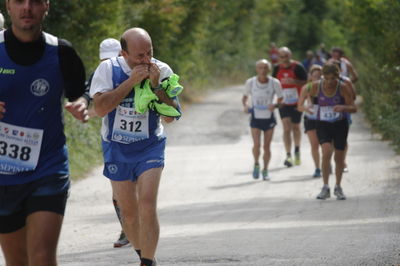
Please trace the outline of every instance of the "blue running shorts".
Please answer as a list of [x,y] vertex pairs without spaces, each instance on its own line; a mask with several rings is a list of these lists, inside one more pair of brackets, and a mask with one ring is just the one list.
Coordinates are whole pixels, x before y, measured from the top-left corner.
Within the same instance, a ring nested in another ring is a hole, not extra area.
[[130,180],[133,182],[137,181],[138,177],[147,170],[155,168],[164,168],[164,158],[165,142],[161,142],[157,148],[147,152],[145,151],[140,154],[140,160],[134,159],[132,163],[120,162],[106,162],[104,166],[103,173],[106,177],[114,181],[123,181]]

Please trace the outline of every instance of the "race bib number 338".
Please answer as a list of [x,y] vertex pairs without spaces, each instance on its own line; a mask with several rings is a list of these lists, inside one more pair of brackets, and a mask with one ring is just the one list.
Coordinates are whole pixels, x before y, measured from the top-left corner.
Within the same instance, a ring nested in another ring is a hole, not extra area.
[[9,124],[0,121],[0,174],[15,174],[21,172],[34,170],[36,168],[39,157],[43,134],[43,129],[35,129],[17,126]]

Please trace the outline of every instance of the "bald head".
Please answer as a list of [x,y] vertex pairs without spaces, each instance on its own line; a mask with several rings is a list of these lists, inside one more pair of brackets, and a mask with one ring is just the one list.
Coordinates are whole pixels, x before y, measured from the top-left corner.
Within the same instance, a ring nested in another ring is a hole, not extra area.
[[279,55],[280,63],[282,64],[286,67],[290,64],[291,60],[291,56],[292,56],[291,50],[287,47],[281,47],[279,50]]
[[153,55],[153,51],[152,42],[151,38],[147,31],[141,28],[131,28],[124,32],[121,38],[121,50],[122,48],[121,55],[123,56],[130,67],[133,68],[138,65],[143,64],[150,64],[151,59]]
[[147,31],[141,28],[136,27],[126,30],[121,37],[121,49],[128,52],[128,43],[143,43],[152,44],[151,38]]
[[266,59],[261,59],[257,61],[256,62],[256,67],[260,65],[265,65],[270,69],[271,69],[271,65],[269,61]]
[[279,53],[282,54],[288,55],[290,57],[292,55],[291,50],[287,47],[282,47],[279,49]]

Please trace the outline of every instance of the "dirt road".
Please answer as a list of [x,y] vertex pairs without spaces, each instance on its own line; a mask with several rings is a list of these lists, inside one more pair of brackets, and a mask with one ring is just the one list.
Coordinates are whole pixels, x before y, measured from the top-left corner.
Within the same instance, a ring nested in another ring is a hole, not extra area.
[[[304,135],[302,141],[302,165],[288,169],[282,166],[285,154],[283,147],[281,123],[276,127],[272,147],[272,159],[270,165],[272,181],[253,180],[251,176],[252,165],[251,146],[247,116],[241,112],[240,100],[243,86],[234,86],[211,93],[202,103],[190,106],[180,121],[166,128],[169,137],[166,164],[159,195],[159,210],[161,226],[161,235],[157,255],[160,265],[371,265],[400,265],[400,157],[396,156],[388,144],[377,139],[366,126],[361,113],[355,115],[349,138],[350,148],[348,156],[349,172],[344,175],[343,187],[348,200],[339,202],[334,198],[324,201],[314,199],[322,187],[322,180],[311,178],[313,168],[308,141]],[[130,247],[115,249],[111,245],[117,238],[120,228],[111,203],[111,192],[108,180],[101,175],[101,167],[94,170],[87,179],[73,184],[59,247],[59,265],[77,266],[88,265],[139,265],[138,259]],[[331,175],[331,187],[335,180]]]

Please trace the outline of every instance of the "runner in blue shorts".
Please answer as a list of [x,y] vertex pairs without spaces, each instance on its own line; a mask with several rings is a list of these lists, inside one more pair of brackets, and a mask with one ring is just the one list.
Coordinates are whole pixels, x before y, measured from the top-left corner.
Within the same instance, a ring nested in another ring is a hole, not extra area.
[[[261,141],[261,136],[263,132],[264,150],[263,160],[264,162],[264,166],[262,173],[263,180],[270,180],[270,177],[268,173],[268,166],[271,156],[270,146],[276,121],[274,115],[274,109],[282,102],[283,98],[282,89],[279,80],[270,76],[271,64],[265,59],[261,59],[256,62],[256,69],[257,75],[247,80],[245,86],[245,92],[242,98],[242,102],[245,113],[250,113],[251,115],[250,122],[251,132],[253,140],[253,146],[252,150],[254,159],[253,178],[258,180],[260,172],[260,166],[259,162]],[[276,95],[277,99],[277,105],[272,104]],[[251,107],[249,107],[248,102],[249,96],[251,99]]]
[[64,94],[70,101],[64,107],[82,122],[88,121],[87,110],[88,98],[81,97],[85,90],[85,71],[81,60],[68,42],[42,31],[42,23],[49,9],[49,1],[45,0],[32,1],[26,0],[6,0],[6,7],[12,23],[11,28],[0,32],[0,182],[0,243],[5,259],[5,265],[56,265],[56,250],[70,184],[66,143],[64,132],[62,102]]
[[102,132],[102,142],[104,161],[104,175],[111,180],[113,194],[117,201],[122,215],[122,222],[124,231],[134,248],[141,256],[141,264],[146,266],[155,265],[154,258],[159,237],[159,225],[157,215],[157,194],[162,171],[164,166],[164,153],[166,140],[160,118],[167,122],[171,122],[176,118],[161,116],[156,110],[143,105],[150,98],[142,98],[139,102],[135,99],[144,92],[149,91],[148,97],[158,96],[157,102],[151,101],[152,104],[164,104],[167,108],[179,109],[178,101],[168,96],[162,86],[174,76],[170,66],[152,57],[153,48],[151,39],[148,33],[140,28],[133,28],[126,31],[121,38],[122,56],[102,62],[95,72],[90,89],[90,93],[93,98],[96,114],[103,117]]

